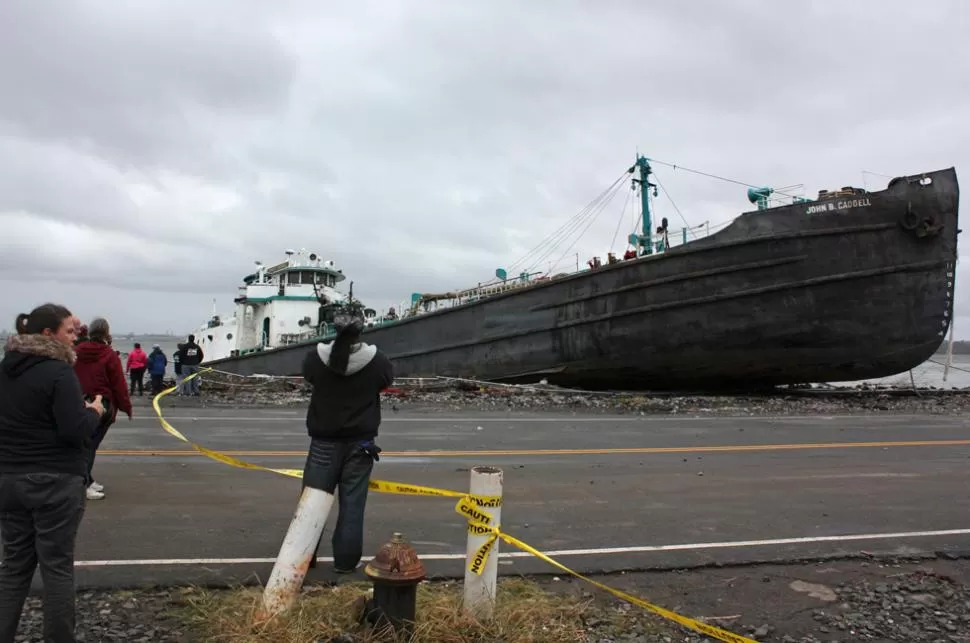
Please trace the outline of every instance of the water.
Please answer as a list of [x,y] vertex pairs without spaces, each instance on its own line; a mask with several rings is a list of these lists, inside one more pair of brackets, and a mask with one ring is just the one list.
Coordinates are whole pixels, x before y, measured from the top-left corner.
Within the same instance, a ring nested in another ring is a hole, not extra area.
[[146,354],[151,353],[153,344],[158,344],[168,360],[166,371],[166,378],[174,378],[173,358],[179,344],[187,340],[181,337],[161,336],[135,336],[133,339],[121,338],[113,340],[113,345],[115,349],[121,351],[121,355],[122,363],[124,364],[128,354],[133,348],[135,342],[140,343],[142,349]]
[[[945,355],[939,354],[933,356],[927,361],[912,370],[912,375],[917,387],[931,387],[947,389],[956,388],[970,388],[970,355],[953,355],[951,365],[946,382],[943,381],[944,366],[946,359]],[[874,384],[889,386],[911,387],[911,381],[909,371],[898,375],[863,381]],[[862,382],[830,382],[834,385],[856,385]]]

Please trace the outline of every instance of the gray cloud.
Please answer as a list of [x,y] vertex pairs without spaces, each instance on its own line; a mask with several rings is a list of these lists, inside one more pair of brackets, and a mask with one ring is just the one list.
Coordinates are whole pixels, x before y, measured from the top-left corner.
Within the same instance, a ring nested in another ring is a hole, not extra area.
[[[967,125],[970,9],[958,0],[921,6],[900,2],[807,3],[719,2],[514,2],[422,4],[373,0],[349,3],[151,0],[108,8],[95,0],[48,3],[10,0],[0,8],[0,158],[0,275],[0,322],[44,299],[75,300],[80,283],[89,294],[81,305],[112,317],[119,328],[184,330],[208,314],[212,296],[227,308],[237,283],[255,259],[274,261],[286,247],[309,246],[339,261],[359,292],[378,306],[396,303],[414,291],[453,288],[478,282],[518,258],[610,184],[640,153],[745,181],[775,185],[804,184],[805,195],[851,183],[882,187],[888,176],[962,164],[970,148]],[[690,224],[724,222],[749,207],[741,187],[658,166],[658,176]],[[569,253],[568,242],[549,258],[564,267],[610,248],[627,194],[623,191]],[[969,268],[958,268],[958,335],[970,332]],[[664,196],[657,210],[677,227],[685,223]],[[620,227],[618,247],[633,223],[629,208]]]

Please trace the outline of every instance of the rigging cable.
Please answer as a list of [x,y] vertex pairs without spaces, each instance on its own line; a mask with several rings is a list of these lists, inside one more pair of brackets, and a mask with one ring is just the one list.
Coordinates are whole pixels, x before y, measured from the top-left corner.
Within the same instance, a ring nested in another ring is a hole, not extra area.
[[[531,264],[526,272],[530,273],[549,258],[566,240],[568,236],[575,232],[586,220],[595,220],[612,199],[622,186],[615,182],[610,193],[607,197],[595,206],[598,209],[587,214],[585,220],[579,220],[574,223],[562,238],[553,245],[548,248]],[[584,234],[591,224],[590,222],[580,235]],[[574,240],[572,245],[576,245]]]
[[618,234],[620,228],[623,222],[627,206],[629,205],[633,190],[630,190],[628,193],[618,222],[610,248],[610,252],[614,252],[613,251]]
[[556,237],[561,235],[566,227],[570,227],[577,221],[585,218],[590,210],[595,207],[598,202],[629,174],[629,171],[624,171],[613,183],[591,201],[559,228],[539,243],[510,265],[509,272],[513,272],[514,268],[530,258],[544,246],[552,241]]
[[586,227],[567,249],[555,264],[554,263],[546,274],[551,273],[572,249],[596,220],[600,214],[604,211],[606,207],[612,200],[619,190],[615,190],[595,215],[591,217],[589,222]]
[[687,220],[678,207],[665,187],[654,172],[654,177],[658,185],[668,199],[671,203],[675,210],[684,222],[686,228],[696,237],[696,233],[693,233],[690,225]]
[[[640,236],[642,232],[642,210],[641,199],[637,199],[635,202],[636,206],[641,206],[634,208],[635,214],[631,235],[635,235]],[[650,202],[651,211],[655,211],[654,204],[654,199],[648,191],[648,199]],[[652,230],[648,232],[650,237],[649,241],[651,244],[654,236],[654,234]],[[637,189],[642,191],[642,186]]]
[[[745,182],[716,175],[655,159],[650,158],[650,162],[668,166],[676,170],[679,169],[688,172],[712,178],[755,189],[763,187]],[[788,194],[774,189],[774,194],[780,194],[795,199],[795,195]]]
[[[951,369],[968,373],[970,373],[970,369],[960,368],[962,367],[955,366],[951,363],[948,367]],[[941,366],[946,366],[945,362],[941,362],[933,359],[928,359],[928,361]]]
[[566,227],[559,230],[557,235],[559,239],[550,239],[548,247],[543,250],[527,269],[526,272],[531,272],[544,262],[565,243],[568,238],[591,216],[599,214],[597,208],[601,208],[611,199],[613,194],[620,188],[620,181],[615,181],[606,191],[601,194],[586,208],[580,213],[580,217],[569,222]]

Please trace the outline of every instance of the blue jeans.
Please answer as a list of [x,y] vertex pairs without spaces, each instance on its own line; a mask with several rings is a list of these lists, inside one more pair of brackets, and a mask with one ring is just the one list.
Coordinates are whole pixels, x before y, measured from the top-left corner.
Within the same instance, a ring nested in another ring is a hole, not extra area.
[[92,438],[88,453],[87,473],[85,477],[85,487],[89,486],[94,482],[93,473],[94,460],[98,449],[112,423],[111,414],[110,409],[102,419]]
[[338,504],[338,518],[332,538],[334,566],[338,570],[354,570],[362,557],[364,516],[368,490],[368,485],[374,462],[370,455],[363,451],[356,441],[342,442],[321,440],[313,438],[311,443],[304,470],[303,485],[333,494],[336,489]]
[[2,534],[3,564],[0,568],[0,643],[14,642],[23,607],[35,570],[39,565],[43,583],[44,641],[51,643],[75,643],[75,608],[74,553],[76,536],[85,508],[84,476],[58,473],[5,474],[0,474],[0,530]]
[[[196,376],[190,381],[181,383],[183,390],[179,392],[188,395],[200,395],[200,377]],[[181,373],[183,378],[187,378],[192,375],[199,372],[200,367],[196,365],[183,365],[181,367]]]

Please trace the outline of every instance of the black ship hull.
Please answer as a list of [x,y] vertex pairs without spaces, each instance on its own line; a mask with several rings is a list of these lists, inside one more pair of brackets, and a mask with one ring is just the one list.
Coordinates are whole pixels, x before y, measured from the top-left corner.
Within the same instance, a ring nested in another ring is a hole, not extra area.
[[[889,376],[909,370],[928,359],[940,345],[953,315],[959,191],[954,168],[894,179],[886,190],[745,213],[720,232],[656,255],[626,260],[366,331],[364,340],[376,344],[392,358],[398,377],[440,376],[526,382],[545,378],[551,384],[588,388],[668,390],[741,389],[816,382],[849,381]],[[211,362],[212,367],[240,374],[294,375],[312,342]]]

